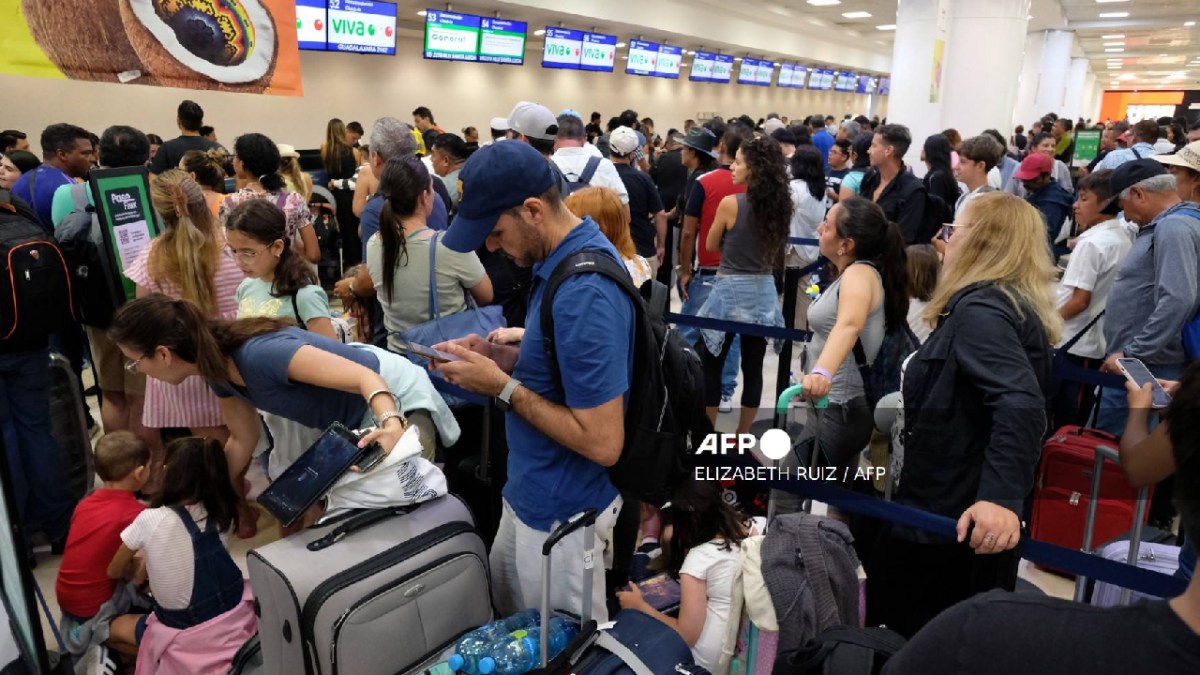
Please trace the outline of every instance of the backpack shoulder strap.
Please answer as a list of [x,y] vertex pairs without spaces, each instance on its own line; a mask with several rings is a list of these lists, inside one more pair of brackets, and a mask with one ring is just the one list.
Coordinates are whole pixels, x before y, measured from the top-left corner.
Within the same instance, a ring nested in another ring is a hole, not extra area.
[[1105,314],[1106,310],[1101,310],[1085,327],[1072,337],[1057,350],[1059,354],[1065,354],[1079,342],[1085,334],[1089,332]]
[[1136,149],[1136,147],[1130,145],[1130,149],[1133,154],[1134,154],[1135,158],[1140,159],[1142,158],[1140,154]]
[[601,163],[602,158],[593,156],[588,159],[588,160],[583,170],[579,176],[579,182],[591,185],[590,184]]
[[292,293],[290,297],[293,310],[298,326],[303,329],[307,330],[306,325],[301,316],[298,305],[298,295],[299,289],[296,292]]
[[87,195],[87,183],[77,183],[71,186],[70,193],[75,211],[86,212],[89,205]]
[[540,322],[543,334],[543,344],[554,381],[562,381],[556,353],[553,314],[553,302],[558,289],[564,281],[573,276],[586,273],[598,273],[614,281],[633,301],[636,313],[644,312],[644,304],[638,291],[634,286],[627,270],[610,256],[596,250],[582,250],[571,255],[558,264],[547,282],[540,309]]

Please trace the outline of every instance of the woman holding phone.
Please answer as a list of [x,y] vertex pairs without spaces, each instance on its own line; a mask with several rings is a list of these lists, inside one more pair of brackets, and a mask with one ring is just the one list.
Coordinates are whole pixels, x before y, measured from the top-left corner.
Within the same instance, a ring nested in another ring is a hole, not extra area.
[[[431,460],[434,430],[448,446],[457,441],[460,427],[424,370],[402,357],[368,345],[347,345],[272,317],[221,321],[209,318],[192,303],[155,294],[127,303],[116,313],[109,334],[129,361],[128,368],[174,385],[198,374],[217,396],[230,435],[225,448],[232,480],[237,487],[262,433],[258,409],[272,414],[277,420],[269,429],[275,445],[268,474],[275,478],[311,445],[330,423],[337,421],[352,429],[374,427],[360,442],[361,448],[377,441],[387,453],[401,447],[404,456],[420,454]],[[383,481],[395,480],[395,472],[377,472]],[[331,493],[330,508],[348,505],[336,503]]]

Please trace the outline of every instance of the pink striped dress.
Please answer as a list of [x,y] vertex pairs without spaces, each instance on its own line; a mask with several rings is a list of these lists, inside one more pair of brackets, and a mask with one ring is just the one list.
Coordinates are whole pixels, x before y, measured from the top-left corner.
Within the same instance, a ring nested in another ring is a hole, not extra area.
[[[145,400],[142,423],[149,428],[190,428],[223,426],[224,422],[217,399],[200,376],[191,376],[177,386],[151,378],[147,378]],[[245,277],[232,258],[220,254],[215,277],[215,286],[219,318],[236,318],[237,311],[236,290]],[[147,264],[152,246],[144,249],[125,274],[140,287],[178,299],[181,292],[175,284],[160,286],[150,275]]]

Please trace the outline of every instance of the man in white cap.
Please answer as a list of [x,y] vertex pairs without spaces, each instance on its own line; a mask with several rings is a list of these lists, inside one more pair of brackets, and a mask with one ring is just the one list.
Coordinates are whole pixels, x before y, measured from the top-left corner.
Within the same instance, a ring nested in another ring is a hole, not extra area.
[[620,127],[612,132],[610,139],[611,160],[616,165],[616,171],[628,192],[628,208],[630,212],[630,232],[637,254],[649,261],[652,275],[656,275],[664,257],[667,237],[667,218],[658,189],[649,175],[633,166],[633,155],[639,144],[637,133],[628,127]]
[[491,139],[480,146],[482,147],[498,141],[508,140],[509,136],[509,128],[507,118],[503,117],[493,117],[489,124]]

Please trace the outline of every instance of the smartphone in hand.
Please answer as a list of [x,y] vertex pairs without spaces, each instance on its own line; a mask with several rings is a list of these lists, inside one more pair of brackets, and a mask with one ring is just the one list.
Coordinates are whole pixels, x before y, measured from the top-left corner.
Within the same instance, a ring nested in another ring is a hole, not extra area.
[[1142,388],[1147,384],[1151,384],[1153,396],[1151,408],[1158,409],[1166,408],[1171,403],[1171,398],[1155,377],[1139,359],[1133,358],[1119,358],[1117,362],[1117,366],[1124,376],[1137,387]]
[[446,352],[434,349],[428,346],[422,345],[410,341],[405,343],[407,350],[417,355],[435,362],[443,363],[462,360],[460,358]]

